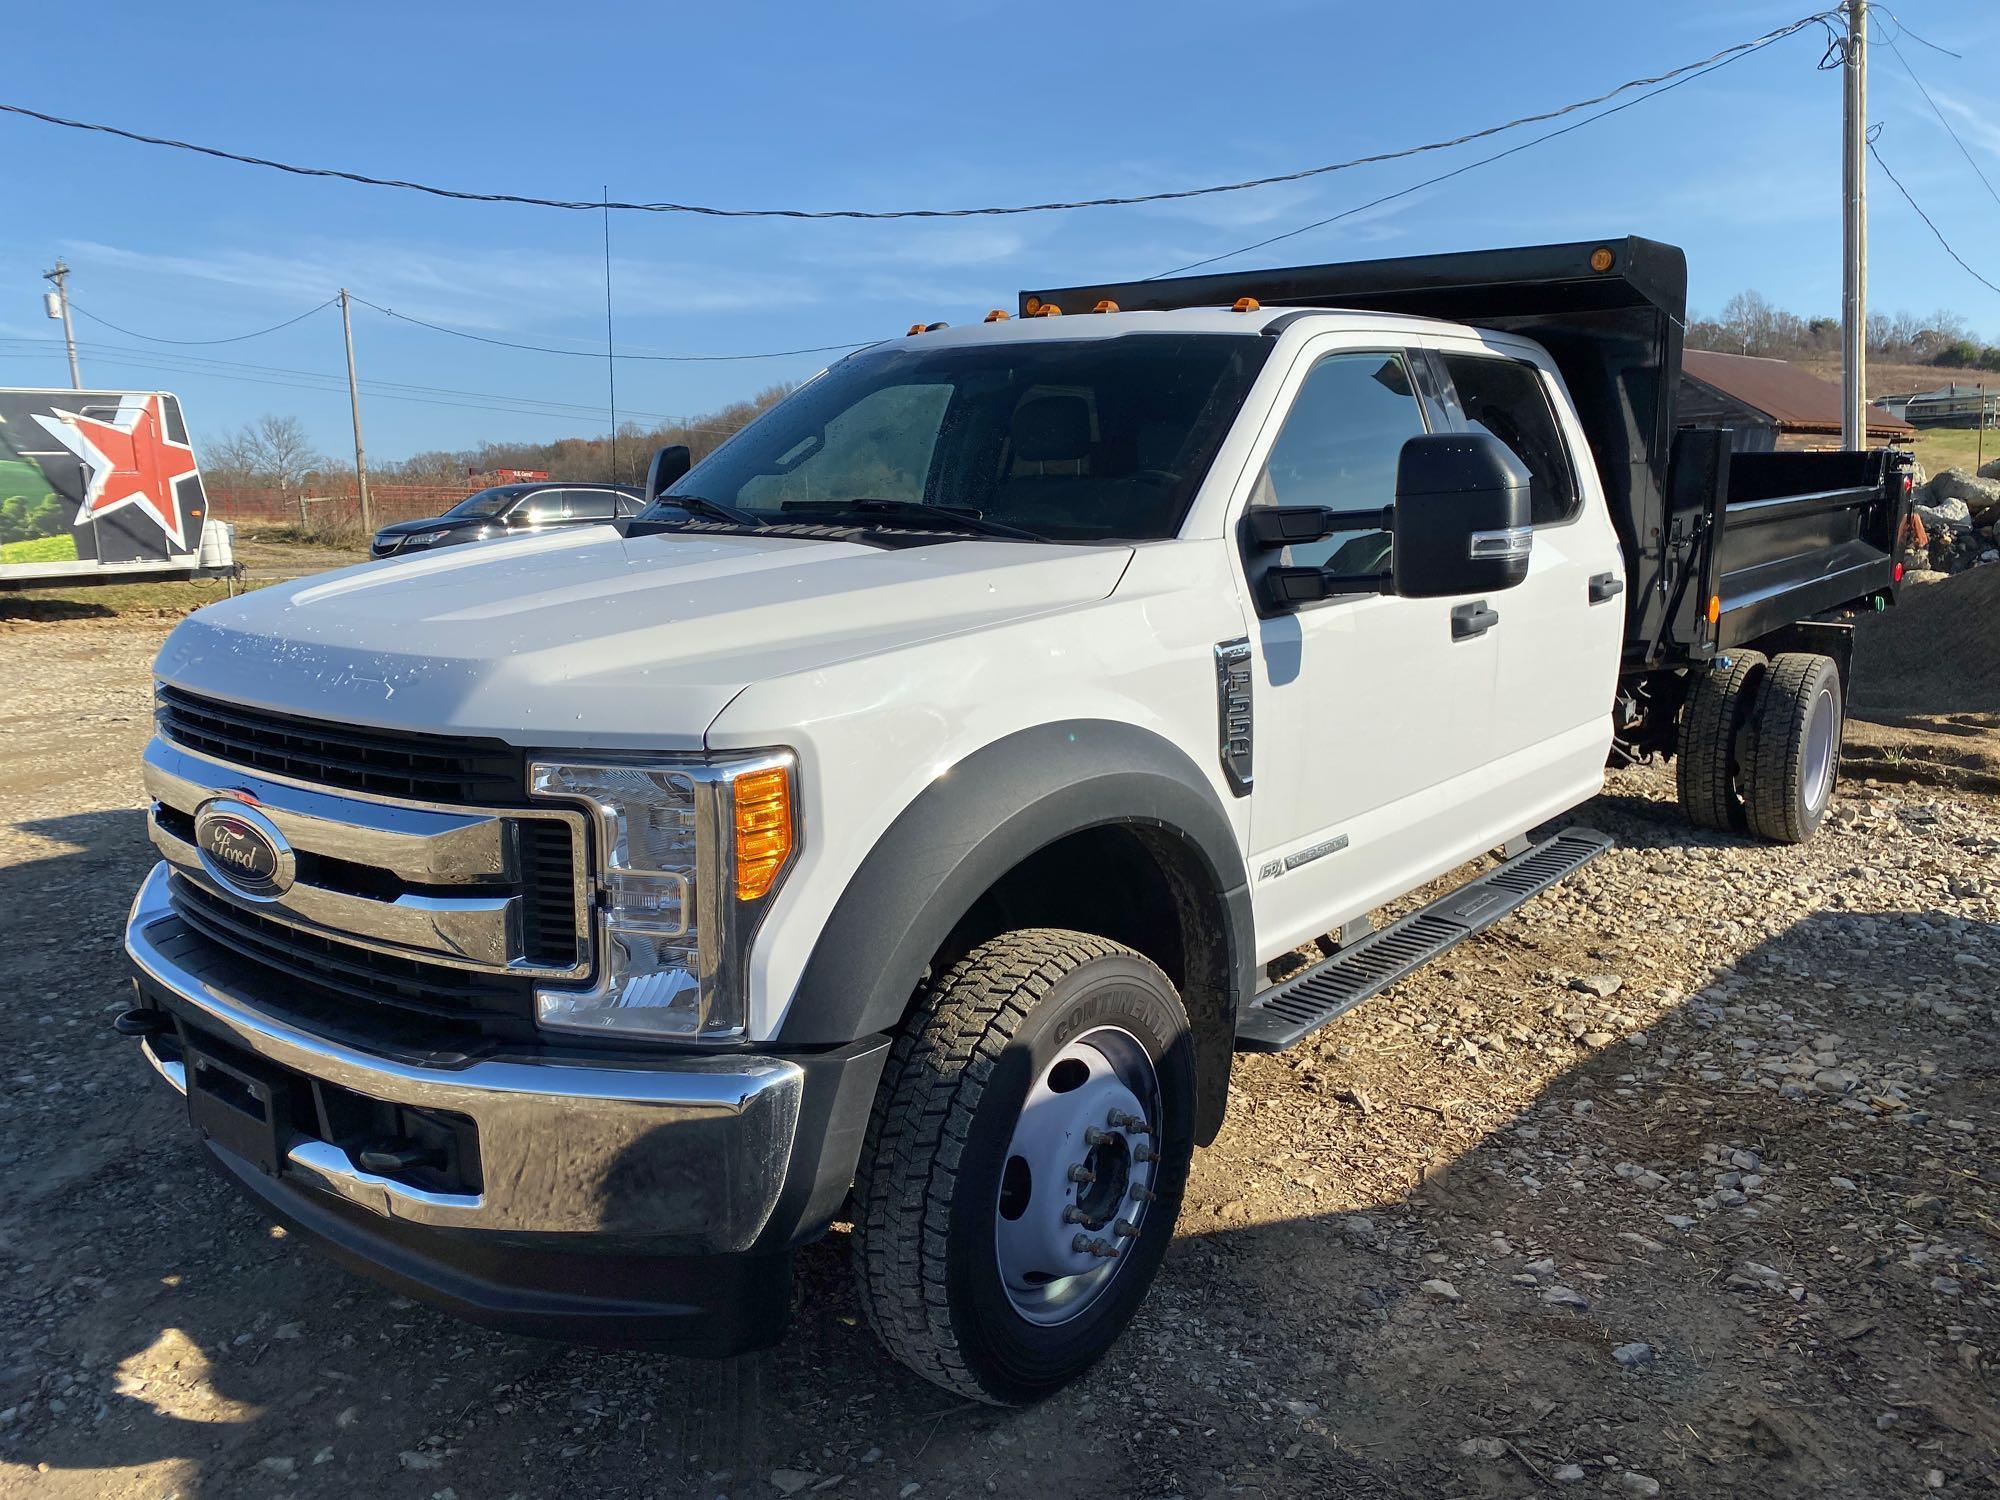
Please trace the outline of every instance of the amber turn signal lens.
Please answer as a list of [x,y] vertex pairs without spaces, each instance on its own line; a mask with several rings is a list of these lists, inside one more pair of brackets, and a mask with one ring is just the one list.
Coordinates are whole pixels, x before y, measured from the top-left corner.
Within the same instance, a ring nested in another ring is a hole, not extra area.
[[1711,595],[1707,605],[1706,617],[1709,624],[1713,625],[1717,623],[1721,612],[1719,595]]
[[760,899],[770,891],[793,848],[793,822],[789,773],[783,766],[743,774],[734,782],[735,895],[740,902]]

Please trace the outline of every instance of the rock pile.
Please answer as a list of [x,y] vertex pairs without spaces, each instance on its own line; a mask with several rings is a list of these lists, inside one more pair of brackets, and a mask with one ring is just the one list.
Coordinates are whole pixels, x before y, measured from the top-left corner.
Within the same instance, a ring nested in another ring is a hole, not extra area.
[[2000,561],[2000,459],[1986,464],[1975,474],[1959,468],[1946,469],[1916,490],[1905,535],[1902,559],[1907,569],[1945,573],[1960,572],[1979,564]]

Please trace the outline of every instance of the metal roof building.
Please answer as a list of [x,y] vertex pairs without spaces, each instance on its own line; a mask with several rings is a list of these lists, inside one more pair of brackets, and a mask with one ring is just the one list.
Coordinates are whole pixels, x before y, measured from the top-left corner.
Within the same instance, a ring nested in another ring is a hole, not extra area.
[[[1735,430],[1734,449],[1748,452],[1838,447],[1841,431],[1841,386],[1811,374],[1783,360],[1694,350],[1685,350],[1677,419],[1681,426],[1723,426]],[[1870,405],[1867,416],[1868,439],[1875,443],[1911,440],[1916,428],[1877,405]]]

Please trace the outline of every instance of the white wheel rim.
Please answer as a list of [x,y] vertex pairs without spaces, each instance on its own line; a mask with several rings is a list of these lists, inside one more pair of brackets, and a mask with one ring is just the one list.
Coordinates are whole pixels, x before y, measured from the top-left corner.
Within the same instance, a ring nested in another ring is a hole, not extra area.
[[1047,1326],[1074,1319],[1105,1293],[1128,1258],[1144,1225],[1158,1171],[1160,1110],[1158,1077],[1144,1045],[1122,1028],[1105,1026],[1073,1039],[1043,1069],[1028,1091],[1008,1145],[997,1198],[995,1239],[998,1267],[1010,1304],[1026,1321]]
[[1838,716],[1831,688],[1825,688],[1817,695],[1809,709],[1804,740],[1804,784],[1807,811],[1817,812],[1825,805],[1834,784],[1838,750]]

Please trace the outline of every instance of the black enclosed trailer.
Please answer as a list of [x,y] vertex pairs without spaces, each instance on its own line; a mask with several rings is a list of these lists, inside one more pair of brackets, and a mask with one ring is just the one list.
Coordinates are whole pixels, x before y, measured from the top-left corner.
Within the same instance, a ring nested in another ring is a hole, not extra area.
[[1680,248],[1636,236],[1617,239],[1035,290],[1020,294],[1024,315],[1049,302],[1067,312],[1086,311],[1107,299],[1126,312],[1230,305],[1247,296],[1266,308],[1339,308],[1424,316],[1517,333],[1546,347],[1563,376],[1585,427],[1626,560],[1628,581],[1624,668],[1628,678],[1688,667],[1797,624],[1889,602],[1900,575],[1894,556],[1910,489],[1910,459],[1890,451],[1732,455],[1727,430],[1681,427],[1677,415],[1686,309],[1686,259]]

